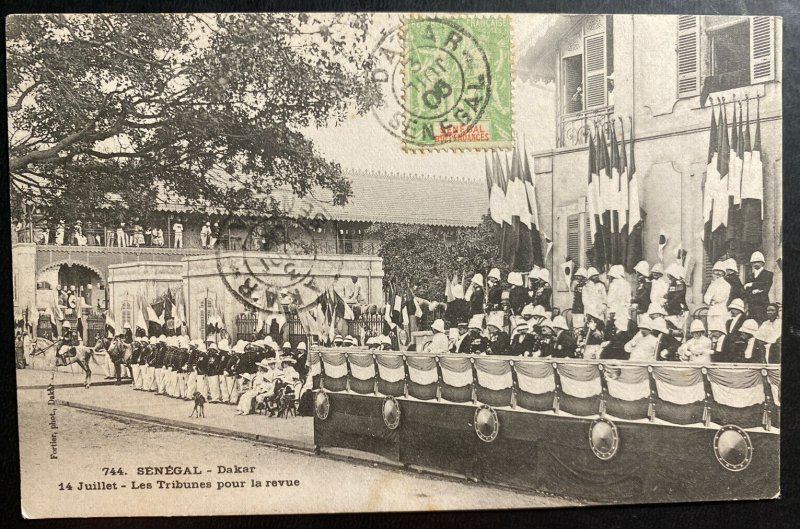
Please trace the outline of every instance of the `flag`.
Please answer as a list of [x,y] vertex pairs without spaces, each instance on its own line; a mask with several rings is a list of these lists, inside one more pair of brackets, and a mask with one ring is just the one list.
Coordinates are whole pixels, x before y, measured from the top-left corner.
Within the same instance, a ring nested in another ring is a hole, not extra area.
[[710,128],[709,143],[706,174],[703,189],[703,219],[704,223],[703,238],[704,248],[709,260],[715,262],[713,258],[714,254],[712,236],[713,224],[713,208],[716,191],[719,180],[719,175],[717,165],[719,135],[715,109],[712,102],[712,111]]
[[446,302],[451,302],[454,298],[452,288],[452,282],[447,278],[445,278],[445,298]]
[[530,206],[528,200],[526,187],[523,177],[521,160],[519,150],[515,147],[512,153],[512,161],[508,176],[508,182],[506,196],[506,203],[512,218],[510,236],[504,241],[506,245],[504,253],[505,261],[513,271],[528,271],[532,268],[531,255],[531,238],[530,234],[531,224]]
[[141,329],[146,337],[149,331],[147,321],[145,317],[145,312],[143,309],[143,300],[141,296],[139,296],[135,299],[134,306],[134,335],[137,329]]
[[726,109],[723,104],[720,121],[718,122],[719,136],[717,164],[717,170],[719,177],[716,183],[712,214],[712,235],[713,253],[711,261],[716,263],[727,251],[728,193],[728,181],[730,165],[730,142],[728,133]]
[[627,233],[624,237],[625,245],[625,265],[628,270],[632,270],[637,263],[644,259],[643,240],[643,227],[645,215],[639,200],[639,178],[636,172],[634,147],[635,141],[632,127],[630,142],[630,157],[629,162],[625,156],[625,147],[624,128],[623,126],[622,141],[622,149],[623,163],[626,167],[625,173],[627,177],[627,192],[625,198],[627,202],[627,220],[626,225]]
[[116,335],[116,329],[117,325],[115,321],[112,316],[110,311],[106,311],[105,324],[106,334],[112,333],[112,335]]
[[506,198],[506,186],[505,177],[499,162],[499,157],[495,151],[493,154],[493,162],[490,167],[487,162],[487,170],[492,181],[492,185],[490,191],[490,216],[495,223],[502,228],[507,221],[510,225],[510,218],[506,219],[506,206],[505,202]]
[[740,144],[742,133],[741,126],[742,116],[740,110],[738,123],[737,121],[736,106],[734,105],[729,158],[728,199],[728,218],[726,235],[729,249],[734,250],[741,237],[741,178],[742,160],[740,152]]
[[589,165],[588,174],[587,197],[588,214],[590,223],[590,228],[591,246],[588,250],[590,260],[596,267],[601,268],[605,265],[605,248],[602,233],[602,213],[600,209],[599,184],[597,161],[597,154],[594,139],[590,134],[589,143]]
[[538,209],[535,184],[529,164],[526,148],[523,147],[523,179],[527,195],[528,209],[531,221],[530,231],[531,247],[531,256],[532,266],[544,266],[542,251],[541,227],[539,221]]
[[175,325],[175,330],[176,334],[182,334],[186,325],[185,306],[182,289],[179,286],[175,299],[175,309],[173,314]]
[[[614,122],[610,120],[610,134],[611,138],[610,153],[610,184],[607,195],[611,221],[610,238],[612,251],[609,260],[609,264],[621,264],[623,261],[621,229],[625,219],[625,212],[627,208],[627,199],[623,205],[622,179],[623,167]],[[624,187],[627,195],[627,180]]]
[[601,128],[597,136],[598,140],[597,143],[598,153],[597,158],[599,194],[599,201],[602,221],[601,230],[605,252],[605,259],[601,266],[614,264],[615,257],[614,252],[615,248],[612,242],[613,237],[612,212],[615,208],[614,200],[615,190],[613,178],[613,170],[609,151],[609,147],[606,141],[605,134]]
[[741,240],[744,252],[748,253],[757,250],[761,247],[762,237],[763,211],[763,163],[761,149],[760,110],[760,101],[757,109],[756,126],[752,147],[749,146],[750,138],[749,107],[748,111],[748,121],[745,133],[745,143],[742,149],[750,152],[748,167],[748,171],[742,174],[742,187],[741,191],[742,207],[742,233]]

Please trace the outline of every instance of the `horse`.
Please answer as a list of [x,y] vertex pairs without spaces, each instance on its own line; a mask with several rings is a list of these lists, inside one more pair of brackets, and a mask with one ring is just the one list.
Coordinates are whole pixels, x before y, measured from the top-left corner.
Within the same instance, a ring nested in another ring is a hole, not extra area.
[[31,358],[42,354],[47,366],[53,369],[60,366],[66,366],[76,363],[84,370],[85,375],[84,387],[88,389],[91,384],[91,374],[90,361],[95,352],[93,348],[87,347],[82,345],[74,346],[75,356],[67,356],[67,352],[74,347],[63,343],[65,342],[61,338],[53,342],[42,337],[38,337],[31,342]]
[[99,341],[95,349],[98,350],[105,350],[109,356],[109,358],[114,365],[117,385],[121,384],[121,368],[124,363],[131,377],[133,372],[131,368],[130,363],[133,351],[133,346],[125,342],[122,337],[118,336],[113,338],[106,338]]

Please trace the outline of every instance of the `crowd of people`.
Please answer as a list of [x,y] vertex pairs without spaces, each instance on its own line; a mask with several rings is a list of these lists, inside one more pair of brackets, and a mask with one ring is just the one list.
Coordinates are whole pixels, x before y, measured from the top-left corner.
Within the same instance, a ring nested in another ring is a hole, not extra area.
[[739,362],[779,363],[781,343],[780,305],[768,298],[774,275],[765,269],[765,258],[759,251],[750,258],[751,272],[743,285],[740,280],[737,262],[733,259],[717,262],[713,268],[713,278],[703,295],[708,312],[693,319],[686,301],[686,286],[683,268],[676,262],[665,268],[660,262],[651,266],[644,260],[635,266],[636,284],[632,285],[621,265],[611,266],[603,278],[596,268],[579,268],[573,275],[571,307],[563,313],[552,305],[552,289],[548,272],[542,269],[526,274],[511,271],[503,281],[499,268],[491,269],[485,283],[482,274],[474,274],[466,292],[458,285],[453,288],[453,300],[447,303],[444,317],[431,324],[433,335],[423,349],[436,354],[449,353],[511,355],[515,356],[593,358],[644,361]]
[[262,410],[272,416],[276,415],[284,403],[293,406],[305,391],[307,368],[307,345],[302,341],[294,349],[288,341],[281,346],[270,337],[252,341],[239,340],[232,347],[227,339],[211,334],[204,340],[191,340],[186,336],[133,336],[127,325],[120,337],[132,346],[130,365],[133,389],[184,400],[193,400],[197,392],[210,403],[228,404],[235,407],[237,415],[246,415]]

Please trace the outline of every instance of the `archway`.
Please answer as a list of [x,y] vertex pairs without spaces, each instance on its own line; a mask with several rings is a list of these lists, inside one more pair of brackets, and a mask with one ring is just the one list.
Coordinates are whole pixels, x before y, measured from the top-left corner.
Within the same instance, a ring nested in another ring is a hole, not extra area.
[[[86,264],[71,262],[62,262],[48,265],[37,273],[37,280],[40,284],[44,283],[48,284],[50,288],[64,290],[84,298],[86,305],[99,309],[105,308],[105,285],[99,270]],[[66,307],[67,294],[62,301]]]

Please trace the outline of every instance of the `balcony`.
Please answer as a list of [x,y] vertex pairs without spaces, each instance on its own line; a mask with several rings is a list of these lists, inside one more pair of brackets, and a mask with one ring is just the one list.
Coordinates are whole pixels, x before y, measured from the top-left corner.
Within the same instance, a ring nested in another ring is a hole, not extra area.
[[600,130],[605,130],[608,126],[609,120],[613,120],[613,106],[612,106],[576,112],[559,116],[556,144],[556,148],[570,148],[581,147],[588,144],[590,133],[594,130],[595,126]]

